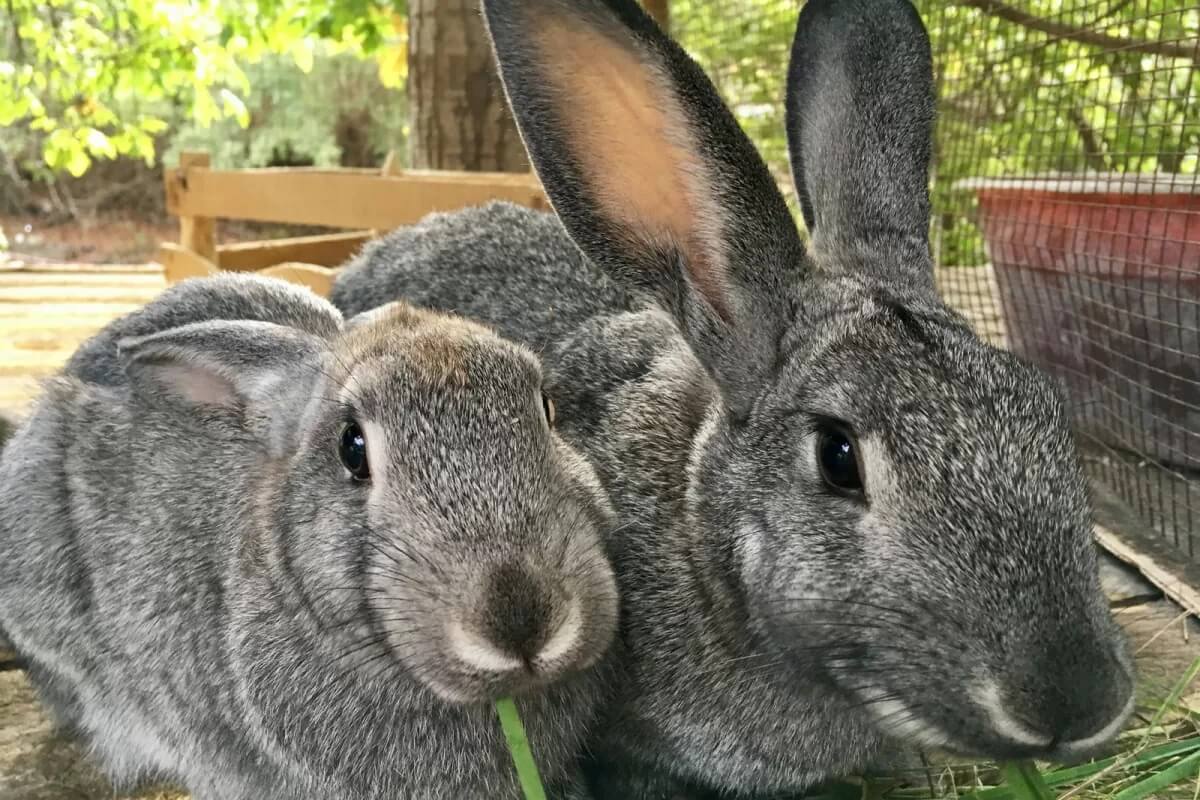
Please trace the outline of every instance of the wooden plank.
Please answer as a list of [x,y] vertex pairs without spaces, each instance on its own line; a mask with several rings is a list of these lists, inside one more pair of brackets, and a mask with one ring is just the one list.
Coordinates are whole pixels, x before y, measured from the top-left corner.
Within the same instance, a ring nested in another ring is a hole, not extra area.
[[54,301],[42,304],[14,303],[0,303],[0,326],[12,321],[35,319],[70,319],[83,320],[100,319],[101,323],[122,314],[128,313],[141,307],[145,301],[121,303],[106,303],[89,302],[85,299],[66,298],[60,297]]
[[168,210],[179,217],[210,217],[320,225],[358,229],[387,230],[417,221],[433,211],[451,211],[499,199],[536,208],[550,207],[534,177],[528,174],[495,175],[478,173],[406,172],[400,176],[353,173],[316,173],[283,169],[220,171],[193,168],[186,171],[186,180],[169,180]]
[[35,694],[24,673],[18,670],[0,672],[0,795],[7,800],[80,800],[84,798],[111,798],[115,800],[185,800],[186,795],[164,786],[139,788],[131,792],[115,790],[89,758],[81,745],[57,731],[38,702]]
[[160,274],[162,268],[156,263],[132,264],[97,264],[78,262],[67,263],[11,260],[0,264],[0,274],[80,274],[84,275],[97,274]]
[[151,299],[158,293],[158,289],[147,287],[103,286],[80,287],[25,286],[5,287],[0,294],[0,307],[11,304],[39,304],[69,302],[90,303],[143,304]]
[[182,246],[167,242],[162,242],[157,257],[158,261],[162,264],[165,280],[168,285],[174,284],[186,279],[214,275],[218,273],[219,269],[213,262]]
[[0,412],[12,420],[20,419],[41,390],[40,381],[34,376],[23,374],[12,376],[0,376]]
[[268,240],[222,245],[218,247],[218,263],[221,270],[251,271],[263,269],[288,262],[297,262],[332,267],[342,265],[373,237],[374,232],[365,230],[342,233]]
[[1157,587],[1169,598],[1194,615],[1200,615],[1200,591],[1190,584],[1177,564],[1164,560],[1160,555],[1152,555],[1139,549],[1114,532],[1098,524],[1095,529],[1098,541],[1112,555],[1136,568],[1148,581]]
[[336,272],[332,269],[318,265],[295,263],[286,263],[271,267],[261,272],[264,276],[276,278],[305,286],[321,297],[327,297],[331,292]]
[[1133,605],[1163,598],[1163,593],[1146,579],[1137,569],[1119,560],[1101,548],[1100,554],[1100,580],[1102,589],[1113,606]]
[[76,349],[75,347],[64,347],[54,350],[32,351],[11,350],[6,348],[0,348],[0,377],[16,377],[24,375],[35,377],[46,377],[61,369]]
[[[216,234],[215,215],[195,214],[180,214],[180,246],[211,262],[216,262]],[[194,175],[207,170],[210,165],[210,155],[204,152],[183,152],[180,157],[180,169],[171,176],[176,192],[188,192]],[[173,194],[171,183],[167,185],[168,203]]]
[[1097,482],[1093,487],[1092,497],[1095,516],[1095,531],[1097,543],[1116,558],[1136,569],[1148,581],[1162,591],[1164,595],[1191,613],[1200,616],[1200,564],[1194,563],[1169,540],[1148,526],[1110,490]]
[[161,272],[127,273],[79,273],[57,272],[42,273],[24,272],[0,273],[0,299],[4,298],[4,292],[13,287],[44,287],[75,288],[94,287],[109,288],[116,287],[145,289],[149,291],[160,290],[165,284]]

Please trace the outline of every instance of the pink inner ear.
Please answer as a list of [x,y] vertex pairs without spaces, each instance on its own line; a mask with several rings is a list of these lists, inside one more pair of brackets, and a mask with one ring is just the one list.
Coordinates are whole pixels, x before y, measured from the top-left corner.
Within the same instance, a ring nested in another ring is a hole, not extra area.
[[159,367],[156,371],[160,382],[170,390],[193,404],[232,407],[238,405],[238,399],[231,383],[212,370],[196,366],[172,364]]
[[579,26],[556,16],[541,20],[540,51],[568,137],[567,142],[602,213],[636,239],[651,244],[668,244],[681,251],[692,284],[726,322],[730,320],[730,300],[722,214],[714,188],[715,182],[670,83],[651,55],[643,55],[595,30]]

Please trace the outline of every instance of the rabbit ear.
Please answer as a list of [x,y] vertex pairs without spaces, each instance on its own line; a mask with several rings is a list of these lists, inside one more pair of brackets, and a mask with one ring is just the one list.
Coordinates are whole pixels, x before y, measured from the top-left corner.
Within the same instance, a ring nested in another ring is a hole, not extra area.
[[789,65],[786,118],[793,176],[818,266],[831,271],[856,270],[912,288],[934,289],[928,238],[930,211],[928,184],[935,100],[930,45],[923,23],[909,0],[807,0],[800,14]]
[[136,394],[153,399],[165,397],[190,406],[220,408],[241,411],[253,409],[256,415],[294,420],[299,417],[299,405],[306,403],[316,380],[321,376],[320,360],[326,344],[317,337],[294,328],[258,321],[207,321],[178,327],[148,335],[122,339],[118,344],[121,361]]
[[766,166],[700,68],[631,0],[483,0],[485,16],[508,97],[532,161],[552,204],[577,245],[626,287],[650,291],[675,317],[696,353],[712,372],[731,406],[744,408],[748,397],[772,365],[783,328],[790,316],[786,285],[796,277],[806,258],[792,217]]

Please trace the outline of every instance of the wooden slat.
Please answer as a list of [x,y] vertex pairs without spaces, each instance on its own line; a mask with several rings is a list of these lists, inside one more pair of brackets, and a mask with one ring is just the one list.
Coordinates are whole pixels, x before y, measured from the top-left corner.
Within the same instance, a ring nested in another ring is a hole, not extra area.
[[215,263],[195,252],[181,245],[169,242],[162,242],[157,257],[158,261],[162,264],[165,281],[169,285],[191,278],[203,277],[216,274],[219,270]]
[[211,217],[384,230],[415,222],[431,212],[456,210],[498,199],[533,207],[549,208],[544,196],[533,175],[476,173],[407,172],[399,176],[339,172],[321,173],[283,169],[216,171],[204,168],[188,168],[182,180],[178,169],[167,175],[167,206],[170,213],[180,217]]
[[[180,214],[180,246],[211,262],[216,262],[216,225],[212,215],[202,215]],[[188,184],[193,170],[206,170],[210,165],[210,155],[206,152],[183,152],[180,157],[180,169],[175,178],[179,183],[177,190],[188,191]],[[171,196],[170,185],[168,184],[167,196]]]
[[0,306],[11,304],[38,304],[68,302],[85,303],[145,304],[157,294],[156,290],[146,287],[103,286],[77,287],[36,286],[9,286],[0,291]]
[[103,274],[161,274],[161,267],[155,263],[133,264],[98,264],[74,262],[67,263],[11,260],[0,264],[0,274],[64,274],[80,275]]
[[1096,536],[1102,547],[1115,557],[1133,566],[1151,583],[1160,589],[1164,595],[1174,601],[1193,615],[1200,615],[1200,592],[1191,584],[1177,565],[1159,555],[1146,552],[1113,531],[1098,524],[1095,529]]
[[140,308],[145,301],[121,303],[99,303],[68,299],[65,303],[61,297],[55,301],[42,304],[14,303],[0,303],[0,327],[4,326],[8,321],[29,319],[50,320],[54,319],[85,320],[99,319],[105,321]]
[[292,262],[274,266],[262,271],[262,275],[276,278],[305,286],[321,297],[326,297],[330,294],[336,273],[332,268],[317,265],[296,263]]
[[268,240],[222,245],[218,247],[218,265],[223,270],[251,271],[263,269],[288,262],[299,262],[329,267],[339,266],[355,254],[373,235],[374,231],[354,231],[342,233]]
[[26,375],[34,377],[46,377],[62,367],[74,352],[74,346],[50,351],[24,351],[5,348],[0,348],[0,376],[15,377]]
[[164,283],[161,271],[154,273],[86,273],[82,274],[65,272],[0,272],[0,302],[4,299],[6,290],[13,287],[69,287],[82,288],[86,287],[140,289],[151,291],[161,289]]

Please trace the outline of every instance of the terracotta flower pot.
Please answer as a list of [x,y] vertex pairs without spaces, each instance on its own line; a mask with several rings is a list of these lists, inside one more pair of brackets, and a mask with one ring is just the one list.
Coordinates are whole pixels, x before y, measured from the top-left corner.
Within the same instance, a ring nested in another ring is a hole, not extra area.
[[978,219],[994,269],[1011,348],[1060,378],[1083,431],[1108,444],[1177,467],[1200,470],[1200,180],[1193,176],[1086,175],[1006,180],[970,179],[955,186],[973,189],[979,201]]

